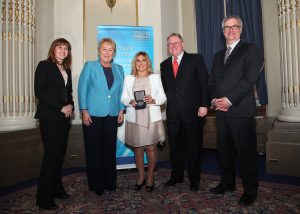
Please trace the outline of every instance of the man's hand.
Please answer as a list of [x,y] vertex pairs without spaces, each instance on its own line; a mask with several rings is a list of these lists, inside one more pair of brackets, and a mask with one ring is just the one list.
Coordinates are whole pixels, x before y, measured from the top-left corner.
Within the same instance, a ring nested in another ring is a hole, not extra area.
[[207,115],[207,111],[208,111],[207,107],[199,107],[198,112],[198,116],[201,117],[205,117]]
[[221,97],[223,98],[214,99],[213,101],[213,105],[215,108],[215,110],[227,112],[229,108],[231,105],[231,104],[227,98],[225,97]]

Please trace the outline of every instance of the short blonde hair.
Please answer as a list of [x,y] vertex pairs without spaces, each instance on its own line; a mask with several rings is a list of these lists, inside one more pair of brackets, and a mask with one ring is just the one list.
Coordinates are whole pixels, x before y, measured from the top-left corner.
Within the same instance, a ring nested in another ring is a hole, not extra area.
[[98,44],[98,51],[100,47],[101,49],[101,46],[105,43],[107,43],[111,45],[114,50],[114,53],[116,53],[116,43],[110,38],[104,38],[100,40]]
[[142,56],[143,56],[147,59],[148,65],[147,69],[148,73],[149,76],[152,72],[152,64],[150,59],[147,53],[143,51],[139,51],[141,52],[137,52],[134,57],[131,64],[131,74],[135,76],[139,75],[138,74],[138,70],[137,72],[136,65],[137,57]]

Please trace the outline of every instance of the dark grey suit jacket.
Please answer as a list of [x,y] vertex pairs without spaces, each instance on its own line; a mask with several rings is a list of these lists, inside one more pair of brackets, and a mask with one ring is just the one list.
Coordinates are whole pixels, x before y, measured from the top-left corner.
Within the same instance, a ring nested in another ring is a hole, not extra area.
[[224,56],[226,49],[221,50],[220,52],[216,53],[213,59],[212,69],[209,78],[209,84],[208,82],[210,102],[215,98],[227,97],[232,104],[228,112],[216,111],[216,116],[221,116],[223,115],[235,117],[250,117],[256,115],[256,104],[254,90],[254,86],[257,81],[259,75],[261,62],[258,49],[254,44],[240,42],[235,47],[224,65]]

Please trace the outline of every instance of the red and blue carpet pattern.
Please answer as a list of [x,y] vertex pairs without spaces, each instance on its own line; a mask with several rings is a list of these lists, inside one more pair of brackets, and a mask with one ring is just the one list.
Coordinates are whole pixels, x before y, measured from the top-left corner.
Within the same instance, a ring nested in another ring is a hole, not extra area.
[[164,187],[163,184],[169,177],[170,173],[170,169],[157,169],[156,174],[155,187],[154,191],[150,193],[146,192],[144,188],[140,191],[136,191],[132,190],[135,183],[136,176],[136,172],[124,172],[118,173],[118,179],[117,190],[114,192],[106,192],[100,197],[88,190],[87,184],[87,180],[85,172],[77,172],[64,176],[63,180],[66,190],[72,196],[66,200],[55,200],[59,207],[56,211],[45,211],[38,208],[35,204],[36,185],[7,194],[1,196],[0,201],[0,214],[38,213],[80,214],[83,213],[89,214],[104,213],[126,213],[130,214],[137,213],[166,213],[171,214],[176,213],[187,213],[191,214],[198,213],[279,213],[300,213],[300,186],[282,184],[267,182],[260,182],[259,194],[257,200],[252,206],[246,207],[242,207],[237,204],[243,190],[239,179],[237,182],[237,191],[223,195],[217,195],[211,194],[208,190],[218,184],[219,177],[214,175],[202,174],[200,189],[198,192],[190,192],[187,178],[182,184],[178,184],[174,187]]

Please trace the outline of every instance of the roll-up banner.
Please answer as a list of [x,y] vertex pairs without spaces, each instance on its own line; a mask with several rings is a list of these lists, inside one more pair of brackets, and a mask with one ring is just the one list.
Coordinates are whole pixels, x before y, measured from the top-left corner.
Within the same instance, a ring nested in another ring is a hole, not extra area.
[[[123,66],[124,71],[125,75],[129,75],[131,72],[131,63],[134,56],[137,52],[142,51],[147,52],[151,60],[153,69],[155,67],[154,64],[153,27],[149,26],[127,26],[105,25],[98,25],[97,28],[97,44],[103,38],[112,38],[116,43],[117,48],[116,51],[116,55],[114,59],[114,62]],[[123,125],[118,128],[117,149],[116,153],[117,163],[117,169],[135,168],[134,154],[132,150],[126,145],[124,141],[125,137],[125,121]],[[144,159],[146,163],[146,158],[144,158]]]

